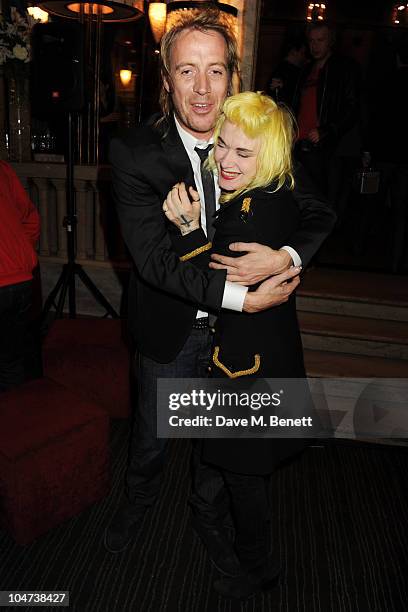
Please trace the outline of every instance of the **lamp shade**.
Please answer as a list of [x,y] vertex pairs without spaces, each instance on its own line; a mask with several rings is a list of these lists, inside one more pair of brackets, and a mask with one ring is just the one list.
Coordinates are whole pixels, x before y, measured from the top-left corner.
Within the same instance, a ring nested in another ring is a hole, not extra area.
[[29,6],[27,9],[28,14],[36,20],[42,23],[44,23],[48,22],[49,17],[48,13],[37,6]]
[[119,75],[120,77],[121,82],[124,87],[128,86],[131,81],[132,77],[132,71],[128,69],[120,69]]
[[41,8],[51,14],[68,18],[77,19],[82,6],[83,12],[87,15],[96,16],[100,12],[102,21],[107,22],[115,22],[132,21],[140,18],[143,14],[139,9],[135,8],[133,0],[98,0],[91,3],[79,2],[75,2],[75,0],[47,0],[38,4]]
[[166,27],[167,9],[165,2],[150,2],[149,4],[148,13],[150,24],[151,29],[156,43],[159,43],[164,33]]

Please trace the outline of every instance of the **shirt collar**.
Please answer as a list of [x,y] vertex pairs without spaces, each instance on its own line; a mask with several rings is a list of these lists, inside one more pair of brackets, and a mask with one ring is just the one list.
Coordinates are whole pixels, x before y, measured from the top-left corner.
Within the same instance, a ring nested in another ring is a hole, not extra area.
[[208,141],[199,140],[192,135],[183,128],[180,124],[176,116],[174,115],[175,122],[178,133],[187,152],[191,155],[195,152],[194,151],[195,147],[206,148],[209,144],[213,144],[214,140],[212,136]]

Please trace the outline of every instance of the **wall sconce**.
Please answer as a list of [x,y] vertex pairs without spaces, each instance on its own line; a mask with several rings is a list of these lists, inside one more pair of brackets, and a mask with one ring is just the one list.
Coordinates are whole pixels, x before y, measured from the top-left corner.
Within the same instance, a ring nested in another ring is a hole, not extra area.
[[119,75],[120,77],[121,82],[124,87],[128,86],[132,79],[132,71],[128,69],[120,69]]
[[393,10],[392,20],[393,24],[398,25],[408,25],[408,4],[404,5],[405,4],[396,4],[398,5],[394,5]]
[[326,4],[322,3],[309,3],[307,9],[307,21],[323,21],[325,17],[326,8]]
[[167,7],[165,2],[149,2],[148,13],[150,25],[154,39],[157,45],[159,43],[165,31],[166,26],[167,12]]
[[49,18],[49,14],[48,13],[37,6],[29,6],[27,9],[28,14],[34,19],[39,22],[43,23],[47,23]]

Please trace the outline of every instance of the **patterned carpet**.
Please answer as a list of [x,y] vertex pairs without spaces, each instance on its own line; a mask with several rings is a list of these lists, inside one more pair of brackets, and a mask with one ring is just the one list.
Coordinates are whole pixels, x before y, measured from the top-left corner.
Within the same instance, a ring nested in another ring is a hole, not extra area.
[[126,461],[128,422],[119,422],[112,425],[112,494],[102,502],[25,548],[15,546],[7,534],[0,532],[0,590],[70,590],[71,609],[80,612],[259,612],[406,612],[408,608],[408,485],[408,449],[401,447],[357,446],[330,443],[326,446],[310,448],[297,462],[287,466],[274,476],[272,484],[273,521],[272,538],[275,552],[282,560],[284,571],[279,586],[242,604],[220,599],[211,588],[216,575],[199,540],[191,530],[186,502],[189,483],[189,441],[177,439],[171,443],[168,467],[162,494],[154,509],[144,521],[143,529],[126,552],[115,556],[105,552],[102,541],[104,528],[118,503]]

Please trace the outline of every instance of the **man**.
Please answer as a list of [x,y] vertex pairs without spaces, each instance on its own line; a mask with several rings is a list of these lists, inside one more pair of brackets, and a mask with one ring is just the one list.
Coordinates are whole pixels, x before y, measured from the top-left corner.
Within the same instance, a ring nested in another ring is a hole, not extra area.
[[[254,312],[286,301],[299,281],[285,282],[296,276],[296,270],[288,270],[293,257],[308,261],[330,230],[334,215],[305,188],[299,195],[303,226],[286,250],[275,251],[263,245],[237,245],[234,249],[248,251],[241,269],[233,258],[220,258],[211,265],[222,270],[201,271],[189,262],[180,262],[173,249],[181,239],[179,231],[168,224],[162,211],[162,203],[175,183],[182,182],[197,188],[203,202],[207,205],[208,179],[201,175],[201,149],[207,148],[222,103],[231,89],[232,79],[238,67],[235,42],[228,30],[218,22],[216,13],[208,11],[191,20],[187,18],[163,37],[161,48],[163,85],[160,99],[165,119],[158,125],[139,128],[112,142],[111,152],[114,192],[124,237],[135,265],[130,290],[129,318],[138,351],[136,371],[139,385],[138,412],[132,435],[127,476],[127,496],[106,532],[105,545],[111,551],[123,550],[159,491],[166,441],[156,437],[156,379],[162,377],[205,377],[209,361],[211,339],[207,311],[217,312],[222,307]],[[212,559],[221,572],[232,575],[239,570],[232,546],[222,529],[218,515],[224,492],[219,472],[201,463],[199,449],[193,455],[194,466],[192,503],[196,529],[208,548]],[[251,284],[272,276],[251,294],[241,283]],[[202,210],[202,227],[211,233],[211,217]],[[231,279],[239,283],[225,282],[225,267]]]
[[297,156],[323,194],[328,195],[329,190],[328,179],[331,160],[342,137],[358,124],[359,116],[358,81],[358,71],[355,63],[351,60],[342,57],[332,52],[335,40],[334,33],[324,22],[315,22],[308,27],[307,38],[312,61],[301,73],[294,96],[293,105],[299,128],[299,134],[296,150]]
[[35,245],[39,237],[40,227],[40,218],[37,210],[28,197],[17,176],[9,164],[0,160],[0,391],[4,391],[25,382],[25,356],[30,307],[32,302],[32,288],[33,270],[37,264]]

